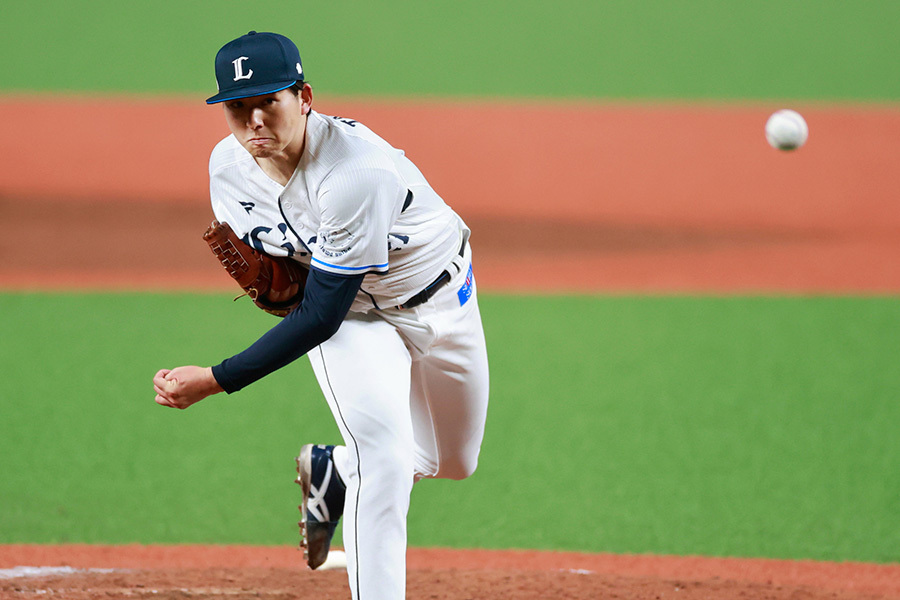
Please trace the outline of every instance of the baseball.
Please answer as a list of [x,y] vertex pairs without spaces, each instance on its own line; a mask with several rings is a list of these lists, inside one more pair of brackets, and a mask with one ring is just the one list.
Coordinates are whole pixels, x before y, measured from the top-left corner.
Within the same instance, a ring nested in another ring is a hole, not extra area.
[[806,141],[808,137],[808,127],[804,118],[798,112],[788,109],[783,109],[777,111],[770,116],[766,124],[765,130],[767,141],[773,148],[788,151],[801,147]]

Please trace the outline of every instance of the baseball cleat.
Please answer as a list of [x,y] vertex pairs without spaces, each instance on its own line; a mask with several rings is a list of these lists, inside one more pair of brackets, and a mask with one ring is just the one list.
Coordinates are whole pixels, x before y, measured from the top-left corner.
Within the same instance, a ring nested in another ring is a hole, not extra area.
[[331,541],[338,523],[343,513],[346,487],[339,477],[333,461],[333,446],[307,444],[302,447],[300,454],[296,459],[298,476],[296,481],[302,488],[301,520],[299,524],[301,537],[300,547],[304,549],[304,555],[310,568],[315,569],[324,563],[328,556]]

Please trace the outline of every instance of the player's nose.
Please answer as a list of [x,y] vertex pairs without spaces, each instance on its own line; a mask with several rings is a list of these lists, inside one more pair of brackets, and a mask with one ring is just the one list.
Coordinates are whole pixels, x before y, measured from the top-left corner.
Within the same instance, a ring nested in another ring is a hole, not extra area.
[[263,126],[263,113],[262,109],[255,108],[250,111],[249,115],[248,124],[252,129],[258,129]]

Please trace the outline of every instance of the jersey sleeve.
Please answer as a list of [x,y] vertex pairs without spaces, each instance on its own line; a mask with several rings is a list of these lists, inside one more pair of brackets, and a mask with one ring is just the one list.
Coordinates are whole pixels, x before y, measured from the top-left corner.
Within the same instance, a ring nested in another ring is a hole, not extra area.
[[352,275],[372,273],[386,273],[388,269],[388,234],[399,214],[408,189],[394,169],[376,165],[368,165],[361,167],[355,166],[332,173],[323,184],[318,197],[321,219],[311,260],[312,267],[337,275]]

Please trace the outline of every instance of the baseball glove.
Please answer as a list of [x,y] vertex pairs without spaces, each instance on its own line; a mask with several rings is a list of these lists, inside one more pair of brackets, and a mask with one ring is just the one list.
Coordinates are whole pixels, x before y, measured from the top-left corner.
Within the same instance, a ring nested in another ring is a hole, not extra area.
[[[234,300],[248,294],[259,309],[283,318],[300,305],[308,272],[302,265],[287,257],[274,257],[255,250],[238,237],[227,222],[213,221],[203,236],[213,253],[228,273],[245,292]],[[274,302],[271,297],[279,298]]]

